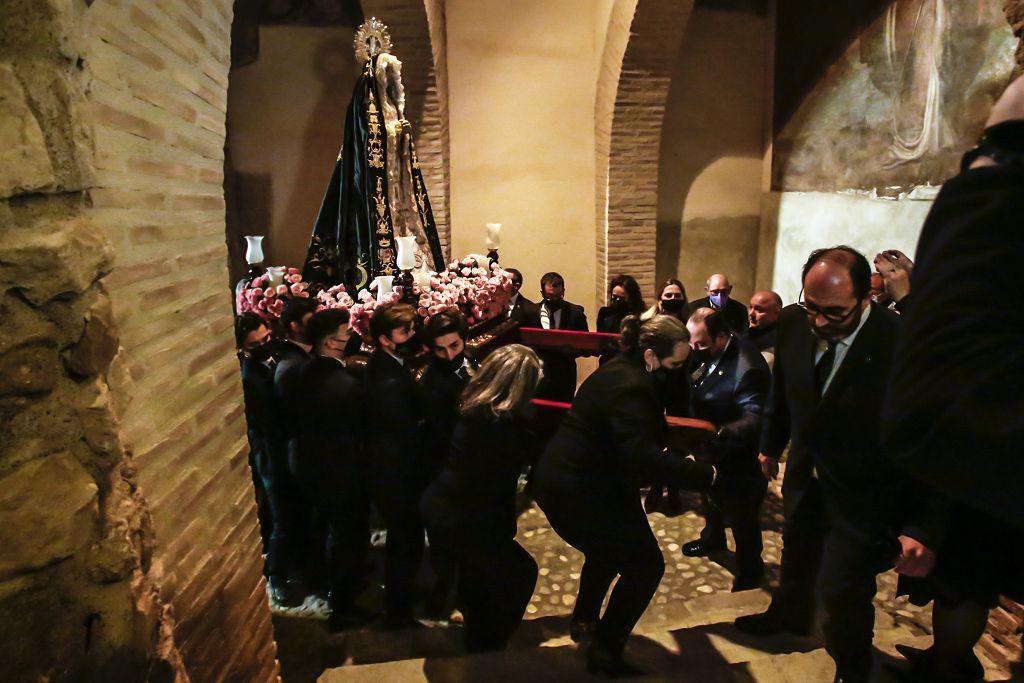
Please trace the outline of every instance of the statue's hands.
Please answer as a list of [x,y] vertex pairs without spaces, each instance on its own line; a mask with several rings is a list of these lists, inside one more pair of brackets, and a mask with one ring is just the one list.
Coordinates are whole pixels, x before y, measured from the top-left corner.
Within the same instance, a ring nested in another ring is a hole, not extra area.
[[403,118],[399,122],[401,128],[401,132],[404,134],[412,135],[412,125],[408,120]]

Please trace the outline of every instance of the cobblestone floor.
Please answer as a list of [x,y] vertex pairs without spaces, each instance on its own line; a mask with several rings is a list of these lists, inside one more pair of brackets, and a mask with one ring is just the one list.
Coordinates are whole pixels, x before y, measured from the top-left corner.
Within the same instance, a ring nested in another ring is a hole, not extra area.
[[[672,618],[673,611],[697,598],[729,592],[733,579],[730,569],[732,552],[719,554],[712,558],[689,558],[682,555],[681,545],[698,537],[704,521],[699,512],[699,495],[684,494],[684,506],[678,514],[652,513],[648,518],[662,548],[666,564],[665,575],[645,619],[647,623]],[[536,559],[540,568],[535,593],[527,609],[526,619],[544,622],[552,618],[563,618],[570,613],[575,600],[583,556],[562,541],[548,525],[543,514],[536,505],[530,505],[519,519],[519,540]],[[282,669],[286,682],[312,680],[328,666],[338,666],[344,659],[319,623],[326,617],[324,602],[311,598],[302,607],[290,609],[273,608]],[[930,608],[921,609],[895,597],[896,575],[890,571],[879,578],[879,593],[876,599],[876,634],[892,633],[926,635],[930,632]],[[762,509],[764,556],[769,587],[777,584],[781,549],[782,510],[780,485],[777,480],[770,487]],[[380,587],[363,598],[369,605],[380,604]],[[384,560],[378,547],[379,565]]]

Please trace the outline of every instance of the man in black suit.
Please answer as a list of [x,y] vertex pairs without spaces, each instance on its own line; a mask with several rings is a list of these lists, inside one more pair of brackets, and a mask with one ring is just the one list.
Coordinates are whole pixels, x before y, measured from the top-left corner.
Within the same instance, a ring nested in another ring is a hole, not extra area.
[[[541,278],[541,290],[543,301],[523,319],[522,326],[548,329],[588,331],[587,319],[583,307],[564,300],[565,287],[564,278],[556,272],[548,272]],[[546,350],[538,352],[544,364],[544,378],[538,390],[538,397],[545,399],[570,403],[575,393],[577,377],[575,355],[571,350],[563,351],[554,351]]]
[[311,357],[311,347],[306,336],[306,326],[316,310],[316,303],[308,298],[288,297],[282,307],[281,322],[285,335],[279,344],[278,361],[274,370],[273,393],[274,404],[271,448],[278,498],[284,502],[289,529],[289,554],[294,582],[301,578],[301,585],[296,585],[294,592],[325,594],[326,590],[325,561],[323,555],[325,528],[315,516],[288,468],[289,441],[294,437],[293,428],[295,418],[300,410],[301,400],[295,389],[296,379],[301,368]]
[[523,275],[518,269],[512,268],[504,269],[512,275],[512,294],[510,298],[508,312],[508,319],[518,322],[522,322],[524,318],[531,316],[537,304],[525,297],[521,292],[521,288],[523,284]]
[[421,414],[417,402],[415,381],[406,365],[406,359],[416,354],[421,348],[415,339],[416,309],[406,304],[394,303],[377,307],[370,321],[370,335],[376,346],[367,364],[364,375],[368,404],[360,413],[368,422],[372,496],[387,528],[385,580],[386,627],[396,628],[412,624],[415,583],[424,547],[424,529],[418,513],[419,496],[422,490],[425,455],[419,438]]
[[683,545],[683,554],[693,557],[703,556],[726,548],[726,521],[732,527],[735,541],[737,572],[732,591],[755,589],[763,581],[762,541],[758,513],[766,488],[757,459],[763,412],[771,379],[767,364],[755,346],[731,333],[720,312],[705,308],[693,312],[687,324],[690,335],[691,354],[697,367],[693,377],[692,404],[693,416],[710,422],[718,427],[718,437],[707,445],[708,454],[719,469],[715,486],[703,501],[706,523],[699,539]]
[[307,323],[308,338],[312,346],[313,357],[298,370],[295,385],[296,393],[303,397],[303,410],[295,412],[289,460],[290,470],[309,503],[324,521],[327,528],[326,554],[330,612],[329,629],[336,631],[363,623],[368,616],[354,605],[366,562],[369,540],[369,500],[366,477],[367,466],[362,440],[365,422],[364,393],[361,384],[346,368],[342,353],[350,338],[349,313],[344,310],[326,310],[314,314]]
[[774,363],[774,351],[776,340],[776,324],[783,305],[781,298],[775,291],[758,291],[751,297],[748,307],[748,319],[749,327],[745,336],[764,356],[770,368]]
[[279,541],[289,534],[282,528],[275,536],[274,526],[283,522],[280,511],[274,514],[279,505],[271,481],[273,474],[270,461],[273,414],[273,377],[280,345],[275,342],[267,322],[254,313],[243,313],[234,322],[243,391],[248,440],[250,447],[249,460],[256,496],[261,533],[267,559],[265,568],[272,597],[279,604],[294,604],[301,596],[289,596],[288,591],[287,554],[292,552]]
[[736,626],[751,633],[808,632],[813,618],[815,576],[825,612],[824,632],[827,650],[837,663],[837,681],[867,682],[870,669],[876,574],[891,567],[895,559],[906,573],[924,575],[934,562],[928,525],[907,515],[926,511],[912,499],[905,480],[883,455],[880,442],[881,408],[899,316],[870,302],[870,265],[860,253],[846,246],[814,251],[803,268],[803,300],[783,310],[777,326],[777,355],[759,457],[765,476],[774,477],[785,446],[790,445],[783,490],[786,521],[780,585],[766,613],[737,619]]
[[[424,329],[424,340],[431,354],[431,360],[417,384],[417,396],[422,417],[422,448],[424,455],[423,490],[437,476],[447,461],[453,431],[458,420],[461,394],[478,365],[467,354],[468,324],[464,315],[454,308],[431,317]],[[444,547],[444,541],[433,534],[429,537],[430,545],[430,563],[436,576],[436,582],[428,600],[428,609],[440,618],[446,618],[447,603],[455,575],[455,555],[452,549]]]
[[689,307],[692,312],[702,308],[711,308],[716,311],[721,310],[731,330],[741,336],[745,335],[748,326],[747,309],[743,304],[730,298],[733,287],[726,274],[717,273],[710,276],[706,282],[705,289],[707,295],[703,298],[690,302]]
[[[896,462],[949,500],[952,514],[945,542],[939,549],[932,588],[934,647],[915,661],[915,681],[977,681],[983,671],[972,650],[985,629],[990,608],[1002,593],[1016,601],[1024,601],[1024,500],[1021,495],[1024,467],[1020,444],[1024,443],[1024,396],[1019,385],[1024,373],[1024,327],[1019,316],[1007,314],[1018,306],[1018,272],[1024,256],[1024,233],[1020,229],[1024,206],[1024,78],[1019,78],[1007,89],[993,109],[980,145],[965,156],[964,171],[944,184],[923,227],[915,256],[910,292],[899,303],[903,316],[895,353],[895,366],[886,397],[883,425],[886,448]],[[879,269],[889,290],[892,279],[901,279],[900,253],[883,252]]]

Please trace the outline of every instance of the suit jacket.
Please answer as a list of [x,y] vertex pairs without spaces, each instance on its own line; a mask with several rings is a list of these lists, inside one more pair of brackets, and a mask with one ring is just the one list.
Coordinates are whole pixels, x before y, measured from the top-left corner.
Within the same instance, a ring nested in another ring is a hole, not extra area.
[[[549,350],[537,352],[544,364],[544,378],[538,390],[538,397],[567,402],[571,402],[575,393],[577,374],[575,355],[571,353]],[[562,307],[558,327],[553,325],[551,329],[589,331],[586,315],[582,306],[565,301]],[[542,303],[532,309],[522,322],[523,327],[541,327],[540,312]]]
[[419,438],[421,415],[416,398],[416,384],[408,369],[385,351],[378,349],[371,354],[365,369],[364,378],[367,403],[360,413],[366,420],[371,473],[375,486],[401,490],[415,489],[421,485],[427,461]]
[[522,322],[524,318],[531,317],[536,313],[537,304],[530,300],[520,293],[511,309],[509,313],[509,319],[516,322]]
[[776,324],[768,327],[749,327],[745,335],[745,339],[752,343],[760,352],[773,351],[776,343]]
[[273,386],[274,370],[263,363],[247,357],[241,357],[240,368],[243,391],[247,430],[251,451],[251,462],[259,476],[266,475],[272,464],[269,459],[271,445],[270,441],[275,418],[273,414]]
[[879,537],[899,530],[935,548],[941,524],[927,499],[882,452],[880,427],[884,393],[891,366],[899,315],[872,303],[871,312],[822,397],[817,397],[814,373],[816,340],[804,311],[794,304],[783,309],[777,324],[777,344],[773,379],[761,442],[761,452],[778,459],[789,442],[790,447],[783,487],[784,506],[788,517],[796,508],[816,469],[833,527],[841,527],[866,537]]
[[640,485],[654,479],[691,489],[705,490],[711,486],[712,471],[709,465],[685,459],[677,454],[663,452],[666,427],[663,406],[656,392],[654,378],[645,370],[639,354],[622,354],[595,371],[581,386],[571,408],[547,447],[535,472],[535,485],[542,489],[582,485],[598,496],[607,495],[608,500],[636,498]]
[[537,459],[540,441],[519,416],[506,415],[498,419],[485,413],[460,416],[453,432],[445,465],[426,490],[421,501],[421,510],[428,527],[441,527],[453,533],[457,541],[470,537],[493,541],[514,538],[517,530],[517,512],[516,503],[518,479],[524,467]]
[[458,412],[460,395],[468,382],[447,368],[435,362],[430,362],[417,384],[417,399],[422,419],[422,448],[430,460],[427,476],[431,478],[440,470],[446,460],[452,433],[458,420]]
[[771,381],[771,375],[766,362],[758,349],[747,341],[734,336],[711,373],[695,384],[692,393],[693,416],[714,423],[719,429],[719,437],[709,444],[709,449],[716,458],[719,466],[719,477],[715,488],[725,491],[752,483],[760,484],[763,479],[757,459],[764,409]]
[[944,184],[924,225],[917,248],[911,295],[907,297],[895,354],[895,366],[887,396],[883,429],[888,450],[900,465],[946,495],[1024,528],[1024,498],[1020,495],[1024,474],[1024,390],[1024,318],[1010,313],[1019,307],[1020,266],[1024,252],[1024,231],[1020,230],[1024,207],[1024,169],[1006,165],[968,170]]
[[366,405],[363,385],[335,358],[318,356],[307,361],[298,372],[295,381],[296,394],[302,397],[302,410],[297,412],[294,427],[292,458],[299,460],[303,470],[324,473],[341,470],[357,470],[362,461],[362,444],[365,427]]
[[[729,297],[724,308],[724,314],[727,324],[733,332],[741,336],[745,334],[749,324],[747,309],[742,303]],[[707,296],[689,303],[691,313],[694,312],[699,308],[713,308],[709,298]]]

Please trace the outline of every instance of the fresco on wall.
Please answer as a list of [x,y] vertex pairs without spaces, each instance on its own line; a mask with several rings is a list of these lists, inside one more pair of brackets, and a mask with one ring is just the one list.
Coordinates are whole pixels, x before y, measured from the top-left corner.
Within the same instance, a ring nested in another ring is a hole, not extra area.
[[886,195],[900,194],[917,185],[939,184],[956,172],[960,155],[977,141],[989,109],[1011,77],[1017,43],[1002,11],[1002,3],[991,0],[894,0],[857,38],[814,86],[774,141],[773,190],[791,191],[873,190]]

